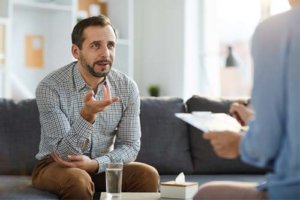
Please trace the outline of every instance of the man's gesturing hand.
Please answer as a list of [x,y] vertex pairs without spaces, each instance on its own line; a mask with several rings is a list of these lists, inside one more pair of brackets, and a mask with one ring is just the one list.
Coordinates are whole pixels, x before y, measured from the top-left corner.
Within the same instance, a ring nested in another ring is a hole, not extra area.
[[107,84],[103,84],[103,100],[99,101],[97,101],[94,97],[94,91],[92,90],[87,93],[84,98],[84,106],[80,113],[83,118],[87,121],[91,123],[94,123],[96,116],[98,112],[102,112],[105,108],[115,102],[119,101],[119,98],[117,97],[111,98],[111,95],[110,90]]

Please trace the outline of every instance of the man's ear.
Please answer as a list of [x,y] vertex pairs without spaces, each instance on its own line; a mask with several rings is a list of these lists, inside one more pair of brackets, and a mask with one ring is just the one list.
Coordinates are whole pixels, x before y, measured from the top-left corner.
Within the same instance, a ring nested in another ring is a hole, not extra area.
[[78,46],[74,44],[72,44],[72,49],[71,49],[73,57],[78,60],[80,55],[80,50]]

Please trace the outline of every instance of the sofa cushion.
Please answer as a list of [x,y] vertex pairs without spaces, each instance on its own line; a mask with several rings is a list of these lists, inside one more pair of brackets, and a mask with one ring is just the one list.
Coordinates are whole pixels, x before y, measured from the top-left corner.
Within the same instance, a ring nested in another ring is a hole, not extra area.
[[176,98],[168,98],[160,97],[158,98],[146,97],[141,99],[141,115],[140,113],[142,135],[141,140],[141,148],[137,158],[137,161],[143,162],[152,165],[158,170],[160,174],[172,174],[181,172],[192,173],[193,171],[189,141],[189,137],[187,124],[175,117],[174,114],[178,112],[185,112],[185,106],[182,99]]
[[0,99],[0,129],[1,137],[0,144],[1,148],[0,155],[0,174],[13,175],[30,175],[36,161],[35,159],[35,155],[38,151],[38,147],[40,139],[40,129],[39,116],[37,106],[35,100],[25,100],[17,102],[10,100]]
[[5,199],[14,200],[12,199],[21,200],[35,200],[52,199],[59,200],[58,196],[55,195],[46,191],[39,190],[32,187],[31,180],[31,176],[27,176],[1,175],[0,178],[0,199],[7,200]]
[[[239,159],[223,159],[217,156],[213,150],[212,147],[208,141],[202,138],[202,131],[191,126],[190,127],[191,151],[195,169],[195,173],[202,174],[261,174],[266,172],[266,170],[257,168],[244,163]],[[218,99],[207,98],[194,95],[186,103],[188,112],[199,111],[210,111],[216,113],[228,113],[230,105],[232,102],[232,100]]]

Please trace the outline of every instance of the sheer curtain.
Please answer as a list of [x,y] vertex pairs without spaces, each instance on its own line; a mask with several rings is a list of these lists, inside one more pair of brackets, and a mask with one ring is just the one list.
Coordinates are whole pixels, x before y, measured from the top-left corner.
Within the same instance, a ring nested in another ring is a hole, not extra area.
[[263,20],[273,15],[286,11],[290,8],[288,1],[289,0],[261,0],[261,20]]
[[[288,0],[246,0],[242,1],[238,0],[204,0],[201,6],[203,12],[199,15],[203,22],[200,27],[202,32],[201,37],[201,45],[199,56],[201,72],[199,76],[201,80],[201,91],[202,95],[215,96],[250,96],[252,87],[252,70],[253,72],[250,50],[251,38],[257,24],[268,17],[275,14],[288,10],[289,8]],[[237,67],[226,68],[225,65],[226,56],[228,55],[227,49],[228,45],[232,46],[234,55],[239,62]]]

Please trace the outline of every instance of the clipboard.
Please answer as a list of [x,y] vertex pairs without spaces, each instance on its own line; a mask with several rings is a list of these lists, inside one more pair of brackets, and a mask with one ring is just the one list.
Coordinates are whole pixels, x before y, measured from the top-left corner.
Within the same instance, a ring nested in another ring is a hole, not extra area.
[[242,127],[236,119],[227,114],[223,113],[200,112],[199,112],[194,112],[190,113],[175,113],[175,116],[193,126],[198,129],[204,131],[202,132],[217,131],[227,131],[240,132],[242,128]]

